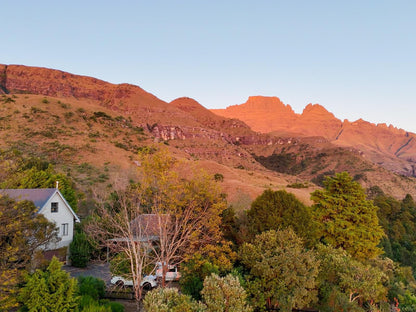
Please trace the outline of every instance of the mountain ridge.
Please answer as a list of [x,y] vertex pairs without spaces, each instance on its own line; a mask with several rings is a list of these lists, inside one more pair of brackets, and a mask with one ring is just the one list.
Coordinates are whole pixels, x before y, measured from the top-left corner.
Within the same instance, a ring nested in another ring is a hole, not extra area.
[[[79,176],[80,181],[84,181],[86,168],[91,165],[110,170],[100,175],[116,178],[122,172],[127,172],[125,179],[134,171],[137,152],[156,142],[161,142],[177,157],[198,162],[212,174],[219,173],[224,174],[222,185],[231,201],[243,198],[248,194],[252,198],[260,194],[266,188],[284,188],[292,183],[304,182],[309,187],[290,190],[308,204],[310,191],[316,187],[310,181],[332,172],[347,170],[367,188],[379,184],[382,189],[400,198],[409,193],[416,195],[416,181],[396,175],[392,172],[407,173],[403,168],[409,165],[408,161],[398,158],[410,153],[415,140],[409,135],[404,142],[390,142],[396,154],[384,153],[385,145],[374,146],[374,151],[362,151],[361,146],[354,147],[333,138],[345,136],[343,132],[354,133],[341,128],[341,122],[319,104],[308,105],[301,114],[296,115],[290,106],[273,97],[270,103],[264,103],[263,110],[271,116],[270,107],[279,106],[285,115],[269,120],[270,125],[279,124],[281,129],[272,133],[261,133],[253,130],[244,118],[232,118],[221,116],[207,109],[193,99],[186,97],[179,98],[167,103],[137,86],[126,84],[115,85],[92,77],[75,75],[52,69],[19,65],[0,65],[0,124],[0,150],[16,149],[31,157],[45,157],[64,171]],[[297,115],[302,115],[310,132],[298,133],[292,131],[299,122]],[[357,120],[356,124],[344,123],[351,129],[365,130],[366,122]],[[320,135],[306,136],[319,129],[332,134],[332,139]],[[255,109],[264,97],[251,97],[252,102],[251,109]],[[388,134],[387,139],[391,138],[388,126],[380,126]],[[409,167],[407,176],[415,175],[415,169]],[[372,158],[376,156],[382,160],[380,164]],[[88,190],[90,181],[86,181],[84,187]],[[322,118],[332,122],[321,123]],[[379,164],[390,170],[381,169]],[[255,118],[264,118],[258,114]],[[338,147],[332,143],[338,141]],[[100,181],[100,176],[93,179]]]
[[[383,123],[379,124],[370,123],[361,119],[352,122],[347,120],[342,121],[336,117],[322,106],[318,104],[308,104],[300,115],[296,113],[289,106],[284,104],[277,97],[273,98],[257,96],[249,98],[246,103],[230,106],[225,109],[212,109],[211,111],[221,116],[229,118],[237,118],[245,122],[255,131],[263,133],[282,133],[282,131],[304,137],[311,136],[321,136],[327,139],[333,144],[346,147],[351,146],[361,151],[367,157],[376,163],[383,164],[389,169],[402,174],[408,175],[412,172],[416,159],[416,134]],[[400,160],[400,166],[393,165],[395,157]],[[280,122],[283,118],[286,122]]]

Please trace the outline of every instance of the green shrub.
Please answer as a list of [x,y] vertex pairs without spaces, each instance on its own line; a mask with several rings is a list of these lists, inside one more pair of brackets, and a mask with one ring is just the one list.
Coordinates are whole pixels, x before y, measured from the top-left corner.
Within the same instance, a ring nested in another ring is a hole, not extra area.
[[290,188],[298,188],[296,189],[304,188],[308,188],[308,184],[306,183],[301,183],[297,182],[297,183],[288,184],[287,187]]
[[107,307],[110,307],[112,312],[124,312],[125,310],[124,306],[120,303],[116,302],[110,302],[104,305]]
[[104,112],[100,111],[96,112],[94,112],[94,117],[99,118],[107,119],[109,120],[113,120],[113,118]]
[[70,245],[70,259],[73,266],[78,267],[86,267],[91,256],[91,246],[89,242],[85,233],[75,233],[73,240]]
[[224,180],[224,176],[220,173],[216,173],[215,175],[214,173],[214,180],[217,181],[222,182]]
[[13,98],[9,97],[3,97],[3,103],[7,104],[8,103],[14,103],[15,101]]
[[182,311],[190,312],[207,311],[201,303],[196,303],[189,295],[180,294],[176,288],[157,288],[147,293],[143,302],[145,311],[150,312],[163,312],[167,311],[178,312],[184,312]]
[[58,101],[58,102],[62,108],[67,109],[71,108],[71,105],[66,103],[63,103]]
[[128,146],[124,144],[119,142],[115,142],[115,143],[114,145],[119,148],[123,149],[127,151],[129,150]]
[[43,113],[47,112],[39,108],[32,106],[31,108],[31,112],[32,114],[41,113]]
[[65,112],[64,115],[65,118],[68,119],[72,118],[74,114],[73,112],[69,111],[70,112]]
[[200,254],[196,254],[182,266],[182,276],[180,280],[181,289],[183,293],[192,296],[193,299],[200,300],[202,295],[200,293],[203,288],[203,282],[205,278],[213,273],[219,273],[219,268],[206,259],[204,259]]
[[220,312],[224,311],[233,312],[250,312],[254,309],[247,304],[247,293],[241,285],[238,278],[229,274],[223,278],[213,273],[212,275],[205,278],[204,283],[204,287],[202,291],[203,300],[207,307],[207,310],[211,312]]
[[90,276],[79,276],[78,279],[79,290],[79,294],[83,296],[87,295],[91,297],[92,299],[97,300],[103,298],[105,294],[105,284],[103,280]]

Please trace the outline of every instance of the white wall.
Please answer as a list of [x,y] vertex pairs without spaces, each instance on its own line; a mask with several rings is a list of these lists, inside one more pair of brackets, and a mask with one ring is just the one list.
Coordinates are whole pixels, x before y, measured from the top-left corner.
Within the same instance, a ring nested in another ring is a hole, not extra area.
[[[54,222],[59,230],[58,235],[61,239],[57,244],[53,244],[53,246],[48,246],[47,249],[55,249],[67,246],[72,242],[74,229],[74,217],[70,210],[67,207],[65,203],[59,194],[55,193],[40,211],[49,221]],[[58,202],[58,212],[51,213],[51,202]],[[62,228],[62,224],[68,223],[68,235],[63,237]]]

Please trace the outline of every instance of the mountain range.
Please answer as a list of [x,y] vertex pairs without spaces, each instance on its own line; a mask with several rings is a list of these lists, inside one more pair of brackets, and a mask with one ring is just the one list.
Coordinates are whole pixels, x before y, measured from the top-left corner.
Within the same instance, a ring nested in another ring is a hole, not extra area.
[[286,188],[307,203],[310,192],[321,184],[324,175],[346,170],[367,189],[377,186],[383,191],[401,199],[407,192],[416,197],[416,183],[415,177],[416,154],[415,134],[383,124],[376,125],[362,120],[351,122],[338,119],[323,107],[317,104],[306,106],[302,114],[296,114],[290,106],[284,104],[276,97],[252,96],[245,104],[231,106],[225,109],[208,110],[196,101],[185,96],[168,103],[137,86],[129,84],[112,84],[95,78],[76,75],[57,70],[19,65],[0,65],[0,146],[2,150],[14,149],[26,155],[46,158],[62,171],[70,173],[84,192],[96,186],[104,189],[116,181],[134,179],[134,169],[137,164],[135,157],[138,151],[157,142],[167,147],[176,157],[197,163],[211,174],[220,173],[224,178],[220,183],[230,202],[243,208],[266,188]]
[[237,118],[243,121],[255,131],[263,133],[272,133],[276,135],[305,137],[318,136],[323,137],[335,145],[345,147],[352,147],[373,162],[398,173],[406,175],[415,176],[416,153],[416,134],[384,124],[374,124],[361,119],[351,122],[347,120],[341,121],[319,104],[308,104],[301,114],[296,114],[290,106],[283,103],[276,97],[252,96],[245,104],[231,106],[224,109],[216,109],[211,111],[226,118]]

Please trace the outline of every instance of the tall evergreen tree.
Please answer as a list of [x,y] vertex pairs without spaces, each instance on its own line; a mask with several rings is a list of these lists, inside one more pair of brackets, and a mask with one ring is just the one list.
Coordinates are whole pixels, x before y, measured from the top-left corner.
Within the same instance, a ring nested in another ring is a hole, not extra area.
[[77,292],[78,288],[76,279],[70,277],[69,274],[61,269],[62,265],[55,256],[45,271],[36,270],[34,274],[30,276],[27,276],[25,285],[22,289],[20,295],[20,299],[24,306],[30,311],[54,312],[57,311],[63,312],[76,311],[78,304],[78,299]]
[[247,211],[248,227],[251,238],[265,231],[282,229],[290,227],[301,237],[306,241],[310,242],[314,240],[316,234],[315,231],[315,225],[311,217],[311,210],[296,198],[294,195],[283,190],[275,191],[268,189],[255,199],[252,204],[250,209]]
[[378,246],[384,234],[383,230],[379,224],[377,213],[377,207],[373,205],[372,201],[366,200],[365,190],[356,182],[352,178],[347,172],[342,172],[326,179],[324,183],[325,187],[323,190],[317,190],[311,194],[311,198],[315,203],[312,208],[314,216],[319,226],[319,231],[323,241],[337,248],[341,248],[345,250],[357,259],[363,259],[374,258],[382,252]]

